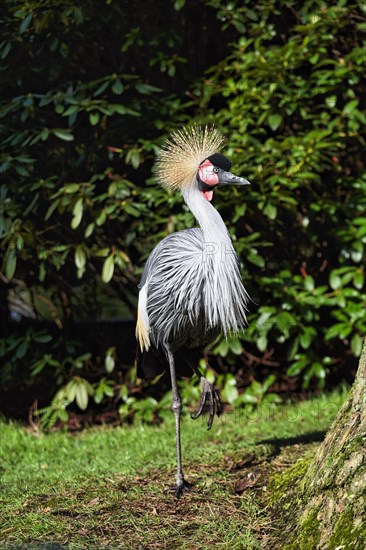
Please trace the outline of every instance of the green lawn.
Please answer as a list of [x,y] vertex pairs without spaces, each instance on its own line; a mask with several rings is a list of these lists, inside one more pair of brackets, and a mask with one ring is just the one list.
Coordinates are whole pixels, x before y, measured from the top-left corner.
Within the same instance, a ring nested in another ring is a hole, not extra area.
[[7,548],[91,548],[209,548],[252,549],[269,547],[274,528],[269,508],[265,505],[268,493],[268,480],[273,473],[283,470],[306,452],[313,452],[345,398],[345,394],[334,394],[295,405],[264,405],[251,414],[242,410],[225,413],[222,418],[215,420],[211,431],[207,431],[205,420],[191,420],[187,413],[183,420],[183,455],[186,479],[194,484],[191,492],[176,500],[167,488],[174,483],[175,467],[174,425],[172,417],[160,426],[137,425],[122,427],[91,428],[75,435],[60,431],[44,435],[13,423],[1,423],[1,462],[0,543]]

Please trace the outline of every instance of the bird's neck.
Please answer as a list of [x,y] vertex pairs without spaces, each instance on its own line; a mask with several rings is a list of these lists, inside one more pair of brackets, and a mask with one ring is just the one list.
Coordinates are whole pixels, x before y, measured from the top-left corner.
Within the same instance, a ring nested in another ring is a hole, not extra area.
[[[227,335],[231,331],[237,331],[246,325],[246,310],[247,294],[242,284],[238,262],[228,231],[219,213],[210,202],[206,200],[197,187],[193,185],[183,190],[182,194],[188,206],[196,218],[203,231],[202,256],[197,256],[203,261],[197,261],[197,281],[205,281],[204,285],[192,285],[196,288],[197,296],[192,302],[202,306],[203,316],[207,325],[207,330],[215,328]],[[197,257],[193,252],[193,257]]]
[[226,227],[220,214],[214,207],[202,194],[196,186],[192,185],[182,191],[183,198],[198,222],[204,233],[204,242],[209,246],[211,242],[212,244],[221,248],[228,246],[232,246],[230,237]]

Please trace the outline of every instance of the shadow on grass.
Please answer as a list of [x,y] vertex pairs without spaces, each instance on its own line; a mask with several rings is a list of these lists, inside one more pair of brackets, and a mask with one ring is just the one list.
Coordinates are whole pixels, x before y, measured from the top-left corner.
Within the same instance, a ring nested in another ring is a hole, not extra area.
[[326,435],[326,431],[314,431],[299,436],[283,438],[269,438],[258,441],[258,445],[260,444],[271,445],[273,450],[269,458],[274,458],[272,457],[278,456],[283,448],[292,446],[297,445],[303,445],[313,443],[319,443],[323,441]]

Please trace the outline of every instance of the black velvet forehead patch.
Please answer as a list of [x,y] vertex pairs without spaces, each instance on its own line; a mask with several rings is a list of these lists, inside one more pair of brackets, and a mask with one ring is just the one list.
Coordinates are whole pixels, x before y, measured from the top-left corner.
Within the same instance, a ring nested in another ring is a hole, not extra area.
[[232,164],[230,160],[222,154],[220,153],[215,153],[208,157],[208,159],[213,165],[224,170],[225,171],[230,171],[231,166]]

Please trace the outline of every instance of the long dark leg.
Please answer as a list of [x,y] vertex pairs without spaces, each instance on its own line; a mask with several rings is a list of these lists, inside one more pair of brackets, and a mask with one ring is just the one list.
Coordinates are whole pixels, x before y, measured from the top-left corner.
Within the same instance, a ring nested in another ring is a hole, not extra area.
[[183,492],[189,490],[190,486],[184,479],[182,467],[181,447],[180,432],[180,420],[182,405],[177,385],[173,351],[169,348],[167,348],[167,356],[168,358],[170,371],[173,397],[172,402],[172,408],[175,418],[176,444],[177,466],[175,496],[179,498]]
[[201,402],[199,408],[197,412],[191,415],[191,419],[197,419],[202,413],[204,409],[207,399],[209,399],[209,416],[207,424],[208,431],[211,428],[215,412],[219,418],[222,413],[223,408],[219,394],[212,384],[207,381],[198,368],[192,366],[193,370],[200,380],[202,391]]

